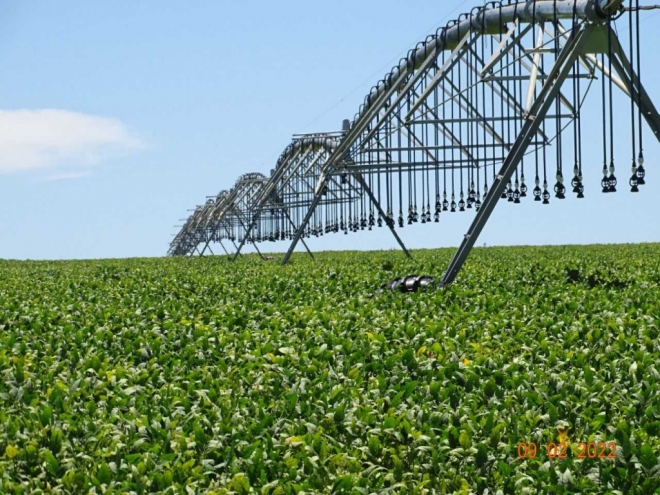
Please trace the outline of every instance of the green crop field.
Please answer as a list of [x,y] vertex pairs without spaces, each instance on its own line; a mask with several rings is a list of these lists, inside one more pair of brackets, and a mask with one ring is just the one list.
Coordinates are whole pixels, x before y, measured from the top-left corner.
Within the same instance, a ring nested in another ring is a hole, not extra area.
[[323,253],[313,262],[300,253],[288,267],[247,255],[233,265],[225,258],[117,260],[69,262],[0,262],[0,493],[364,493],[503,493],[660,494],[660,244],[625,246],[491,248],[475,250],[452,288],[409,294],[375,291],[388,280],[411,273],[441,275],[454,251],[414,251],[415,262],[406,261],[400,252]]

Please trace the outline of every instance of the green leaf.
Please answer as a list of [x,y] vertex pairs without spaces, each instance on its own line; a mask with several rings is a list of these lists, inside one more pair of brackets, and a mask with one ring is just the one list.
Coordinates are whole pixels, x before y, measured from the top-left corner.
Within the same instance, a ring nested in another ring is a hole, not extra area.
[[465,431],[461,431],[460,435],[459,436],[459,442],[462,448],[464,449],[468,449],[472,446],[472,441],[470,435]]
[[641,463],[645,469],[650,470],[655,467],[658,463],[658,459],[652,447],[647,444],[643,444],[640,449],[639,454],[639,459]]
[[109,484],[112,480],[112,472],[107,464],[103,463],[99,468],[96,476],[100,483],[105,484]]
[[39,413],[39,418],[42,426],[48,426],[51,422],[53,417],[53,413],[52,409],[49,405],[45,404],[40,407]]
[[46,467],[47,471],[52,475],[57,475],[59,470],[60,465],[57,459],[50,450],[45,450],[42,454]]
[[478,467],[483,468],[486,464],[488,460],[488,448],[483,444],[479,444],[477,447],[477,452],[475,460]]

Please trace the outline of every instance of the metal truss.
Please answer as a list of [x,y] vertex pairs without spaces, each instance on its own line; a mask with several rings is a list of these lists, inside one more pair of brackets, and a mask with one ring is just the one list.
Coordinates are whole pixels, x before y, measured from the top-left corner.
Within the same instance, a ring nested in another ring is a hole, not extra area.
[[[191,256],[197,254],[203,255],[206,249],[210,249],[207,244],[203,250],[199,251],[198,246],[203,243],[207,243],[212,237],[212,233],[209,228],[209,222],[214,211],[221,207],[230,195],[229,191],[222,191],[214,198],[208,198],[204,206],[198,206],[187,219],[179,232],[172,241],[168,254],[172,256]],[[221,244],[225,251],[224,245]]]
[[[376,224],[374,209],[379,209],[380,205],[362,179],[354,174],[342,173],[328,176],[321,189],[316,187],[321,173],[340,141],[342,133],[297,135],[281,155],[268,181],[257,200],[253,220],[243,238],[234,259],[238,256],[245,242],[292,240],[294,235],[300,228],[303,217],[306,227],[300,238],[312,259],[312,252],[304,242],[303,237],[319,237],[325,234],[371,229]],[[311,205],[317,196],[318,200],[312,212]],[[371,205],[371,213],[367,215],[367,204]],[[304,213],[310,212],[309,218]]]
[[[452,22],[416,46],[370,93],[322,172],[316,189],[321,189],[330,177],[344,172],[365,183],[365,190],[377,182],[378,202],[382,199],[384,223],[402,228],[407,224],[439,222],[442,213],[474,209],[477,215],[441,284],[452,283],[499,199],[517,203],[527,196],[530,175],[534,181],[533,200],[548,204],[553,191],[556,199],[565,199],[565,170],[572,171],[573,192],[583,198],[581,109],[587,95],[599,79],[602,85],[604,120],[613,128],[612,96],[615,89],[631,100],[639,119],[644,119],[657,137],[660,127],[657,113],[611,24],[619,14],[624,0],[539,1],[488,3]],[[603,193],[616,191],[613,152],[605,147]],[[287,262],[321,198],[317,194],[283,261]],[[632,165],[631,190],[636,191],[644,176],[642,156]],[[611,147],[614,138],[606,125],[603,141]],[[551,185],[547,168],[550,163],[557,170]]]
[[[445,213],[473,210],[476,215],[440,285],[452,284],[499,199],[519,204],[529,195],[537,202],[549,205],[551,197],[564,200],[569,185],[578,198],[584,197],[582,112],[586,97],[594,92],[601,97],[602,115],[597,117],[603,144],[602,193],[615,192],[614,134],[630,124],[632,160],[629,183],[632,193],[644,185],[643,122],[660,138],[660,117],[642,83],[639,34],[639,9],[624,8],[624,0],[530,0],[518,2],[489,2],[464,14],[418,44],[371,90],[352,121],[345,121],[344,132],[296,136],[280,157],[269,178],[241,178],[224,199],[196,209],[172,243],[169,254],[194,253],[198,245],[226,239],[238,242],[234,260],[246,243],[256,244],[265,241],[292,240],[282,262],[286,264],[300,240],[335,232],[350,232],[384,226],[389,228],[406,254],[410,254],[396,231],[414,223],[437,224]],[[629,40],[621,41],[612,26],[622,15],[628,9]],[[627,98],[631,113],[624,119],[614,117],[613,98]]]
[[[266,241],[274,242],[280,240],[290,239],[299,226],[299,211],[309,206],[309,197],[314,195],[314,185],[320,173],[320,169],[337,145],[337,141],[329,134],[319,134],[297,137],[282,153],[268,181],[261,190],[255,201],[254,215],[246,230],[234,257],[235,261],[246,241],[254,243]],[[322,235],[322,231],[318,232],[310,227],[309,231],[314,230],[314,235]],[[309,255],[314,256],[301,238]]]
[[237,239],[239,243],[245,236],[248,226],[251,222],[256,201],[268,179],[262,173],[249,173],[241,176],[222,202],[216,204],[214,208],[210,211],[204,221],[203,228],[209,233],[205,240],[204,251],[208,248],[212,242],[222,243],[223,239],[231,241],[238,253]]

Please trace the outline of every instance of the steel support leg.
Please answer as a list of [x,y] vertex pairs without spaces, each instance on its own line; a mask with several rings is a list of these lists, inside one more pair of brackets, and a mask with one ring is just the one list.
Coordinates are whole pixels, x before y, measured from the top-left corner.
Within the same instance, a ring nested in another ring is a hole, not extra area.
[[211,241],[210,240],[206,240],[208,241],[205,241],[205,243],[204,247],[202,251],[203,254],[209,246]]
[[[233,258],[232,261],[235,261],[248,238],[249,235],[254,227],[256,226],[257,220],[254,220],[246,232],[246,235],[239,245],[238,249]],[[295,223],[291,220],[290,216],[285,208],[281,208],[287,217],[288,220],[294,229],[296,229]],[[313,254],[308,246],[304,240],[305,239],[300,239],[311,258],[314,259]],[[260,207],[255,213],[255,217],[257,219],[264,207]],[[255,244],[255,249],[257,249]]]
[[579,55],[583,46],[594,30],[600,28],[593,26],[587,26],[580,31],[566,43],[559,55],[555,64],[538,96],[533,104],[523,127],[486,196],[483,203],[471,225],[442,280],[440,286],[445,287],[451,284],[462,267],[477,239],[495,207],[500,197],[524,155],[527,148],[543,121]]
[[253,246],[262,260],[265,260],[265,258],[261,252],[258,248],[256,242],[253,242]]
[[[292,220],[288,212],[285,208],[282,208],[283,211],[289,221],[289,222],[294,229],[295,230],[296,228],[295,224]],[[314,258],[313,254],[306,243],[302,237],[300,240],[304,246],[311,258],[314,259]]]
[[211,242],[213,237],[214,232],[213,234],[209,235],[207,233],[206,239],[206,243],[204,247],[204,251],[208,248],[209,248]]
[[[223,221],[223,222],[217,224],[222,226],[224,228],[228,235],[231,235],[231,233]],[[231,241],[237,251],[236,252],[233,259],[237,259],[236,258],[240,253],[236,244],[234,241]],[[223,241],[218,241],[222,247],[222,248],[227,255],[228,256],[229,256],[229,252],[225,246],[222,242]],[[216,232],[220,229],[216,229],[215,232]]]
[[210,243],[210,240],[207,235],[206,238],[206,242],[204,247],[200,254],[200,256],[204,256],[204,254],[209,247]]
[[[315,197],[300,227],[297,231],[290,247],[282,261],[283,266],[288,262],[297,244],[298,240],[300,240],[309,221],[320,201],[322,196],[320,192],[325,184],[325,180],[324,183],[320,185],[319,192]],[[352,173],[352,174],[360,184],[367,194],[372,202],[376,207],[381,217],[385,220],[387,219],[386,213],[382,209],[380,205],[360,173]],[[393,226],[386,221],[386,223],[397,241],[408,258],[413,258],[396,232]]]
[[213,237],[217,231],[217,229],[215,229],[213,233],[209,236],[207,238],[206,244],[204,249],[206,249],[210,244]]
[[190,254],[189,256],[193,258],[196,253],[199,254],[198,244],[195,244],[193,249],[191,249]]
[[353,175],[357,181],[365,191],[369,197],[371,201],[376,207],[380,215],[383,219],[387,225],[400,246],[408,258],[412,258],[412,256],[397,233],[395,229],[393,224],[387,221],[387,217],[385,213],[371,190],[364,179],[361,173],[358,172],[353,174]]
[[260,208],[255,214],[255,219],[246,231],[246,234],[242,240],[237,248],[237,250],[232,259],[234,262],[240,254],[242,249],[247,241],[252,230],[256,224],[259,216],[261,212]]
[[[236,217],[245,231],[245,235],[240,243],[242,248],[249,237],[248,233],[248,229],[238,213],[237,212]],[[264,256],[261,252],[257,246],[257,243],[253,241],[252,244],[256,250],[262,260],[265,260]],[[236,256],[238,256],[239,248],[233,240],[236,251]],[[252,226],[254,225],[254,221],[250,226],[250,230],[252,230]]]
[[223,241],[218,241],[222,248],[226,254],[227,255],[229,255],[229,253],[222,242]]
[[296,247],[297,243],[301,238],[304,234],[305,229],[322,198],[321,192],[327,180],[327,177],[321,185],[318,190],[319,191],[315,196],[305,217],[299,228],[297,229],[291,244],[281,263],[282,265],[286,264],[289,260]]
[[[227,239],[231,240],[230,237],[231,237],[231,233],[224,222],[223,220],[222,226],[227,234],[228,235]],[[228,255],[230,254],[225,248],[220,241],[221,244],[223,248]],[[234,241],[233,240],[231,241],[234,245],[235,248],[236,246],[236,245]]]
[[236,260],[250,235],[252,231],[256,225],[265,206],[265,199],[261,201],[261,202],[256,209],[253,216],[253,220],[249,227],[246,231],[246,235],[240,243],[238,247],[237,251],[232,259],[232,262]]

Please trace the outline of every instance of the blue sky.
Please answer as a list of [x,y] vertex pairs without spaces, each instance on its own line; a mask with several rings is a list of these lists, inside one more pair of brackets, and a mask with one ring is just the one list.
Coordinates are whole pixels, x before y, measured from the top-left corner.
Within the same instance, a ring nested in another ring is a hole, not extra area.
[[[27,259],[101,258],[164,255],[180,218],[207,196],[231,187],[240,173],[269,172],[294,133],[339,130],[343,118],[352,118],[369,90],[407,51],[430,32],[478,4],[478,0],[375,0],[320,2],[285,0],[281,2],[208,0],[191,2],[122,0],[110,2],[4,0],[0,5],[0,224],[0,258]],[[637,196],[626,191],[630,156],[624,137],[617,151],[621,193],[604,195],[599,192],[601,160],[595,140],[587,139],[586,154],[595,156],[592,164],[584,162],[587,199],[579,201],[572,196],[545,208],[530,201],[520,206],[499,204],[479,241],[479,245],[592,243],[660,241],[657,202],[660,196],[659,147],[647,133],[647,184]],[[445,215],[440,225],[407,227],[401,235],[410,247],[457,246],[472,218],[470,214]],[[656,77],[660,56],[652,47],[659,44],[660,15],[643,13],[645,83],[651,96],[660,106],[660,85]],[[327,236],[309,241],[312,249],[393,248],[396,242],[382,232]],[[599,128],[598,113],[594,113],[594,129]],[[286,243],[266,247],[284,250]]]

